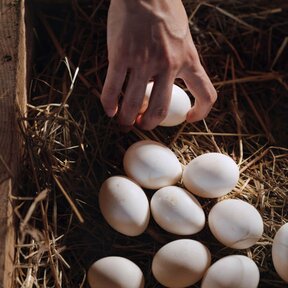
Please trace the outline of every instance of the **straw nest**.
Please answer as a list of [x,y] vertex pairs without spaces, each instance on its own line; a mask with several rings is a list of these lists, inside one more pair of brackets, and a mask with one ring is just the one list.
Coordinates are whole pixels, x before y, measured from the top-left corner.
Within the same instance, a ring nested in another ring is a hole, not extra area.
[[[127,134],[120,131],[116,121],[105,116],[97,98],[101,91],[107,67],[106,46],[106,18],[108,3],[104,1],[74,1],[68,6],[41,6],[36,9],[35,40],[36,49],[33,79],[30,86],[28,114],[19,117],[19,124],[25,146],[19,195],[14,197],[15,214],[19,220],[19,228],[17,236],[14,282],[14,287],[87,287],[86,272],[90,264],[97,259],[110,255],[126,256],[139,265],[144,273],[147,287],[161,287],[151,275],[151,263],[153,255],[164,244],[179,237],[165,232],[152,221],[144,235],[137,237],[126,237],[112,230],[104,220],[98,208],[97,195],[101,183],[110,175],[123,174],[122,163],[123,154],[129,145],[141,139],[153,139],[164,143],[173,150],[183,165],[201,153],[217,151],[230,155],[239,165],[241,173],[239,183],[226,198],[240,198],[254,205],[263,217],[265,229],[263,236],[252,248],[239,251],[226,248],[214,239],[207,228],[190,238],[199,240],[210,248],[214,261],[226,255],[238,253],[250,256],[257,264],[261,273],[260,287],[281,287],[285,286],[274,270],[271,258],[271,243],[278,228],[288,220],[287,193],[288,189],[287,174],[288,163],[287,134],[287,77],[284,73],[287,53],[287,5],[281,1],[188,1],[184,2],[189,18],[190,28],[203,62],[219,94],[218,101],[205,121],[173,128],[158,128],[150,132],[145,132],[135,128]],[[209,211],[215,200],[200,199],[205,211]],[[152,192],[147,192],[149,199]],[[178,85],[184,84],[177,80]]]

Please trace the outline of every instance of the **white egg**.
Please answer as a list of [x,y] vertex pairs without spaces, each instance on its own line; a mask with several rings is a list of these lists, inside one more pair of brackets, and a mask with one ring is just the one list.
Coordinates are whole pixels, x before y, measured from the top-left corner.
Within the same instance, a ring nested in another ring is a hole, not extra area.
[[212,233],[218,241],[228,247],[238,249],[245,249],[250,247],[256,243],[261,238],[263,231],[263,221],[261,216],[255,207],[244,201],[236,199],[228,199],[217,203],[210,211],[208,218],[209,227]]
[[168,232],[180,235],[188,235],[196,233],[203,229],[205,222],[205,215],[200,203],[193,195],[186,190],[182,188],[175,186],[168,186],[160,189],[154,194],[151,200],[151,211],[154,218],[158,225]]
[[[191,107],[191,102],[189,97],[185,91],[177,85],[173,84],[172,93],[167,115],[163,121],[158,125],[163,126],[174,126],[178,125],[182,123],[186,120],[186,116]],[[155,82],[151,82],[147,85],[143,104],[141,108],[140,113],[144,113],[148,106],[149,99],[151,95],[154,83]]]
[[259,283],[260,275],[259,270],[257,266],[254,261],[247,257],[242,255],[232,255],[223,258],[214,263],[212,266],[210,266],[203,278],[201,285],[201,288],[257,288]]
[[211,261],[211,255],[207,247],[198,241],[187,239],[179,239],[171,242],[160,248],[153,258],[152,267],[152,273],[158,282],[166,287],[183,288],[192,285],[200,280],[210,265]]
[[191,192],[201,197],[208,198],[215,198],[226,195],[228,193],[235,187],[238,181],[239,177],[239,169],[237,165],[232,158],[223,154],[219,153],[206,153],[195,158],[184,168],[183,177],[183,183],[186,188]]
[[111,256],[100,259],[92,264],[88,271],[88,282],[91,288],[144,288],[144,277],[142,272],[138,266],[134,263],[126,258],[114,256]]
[[168,148],[166,146],[155,141],[147,140],[143,140],[135,143],[128,148],[124,156],[123,165],[124,165],[124,169],[129,178],[130,178],[137,182],[142,187],[150,189],[157,189],[177,183],[181,177],[182,173],[182,168],[180,163],[174,153]]
[[284,281],[288,283],[288,223],[286,223],[278,230],[274,238],[272,246],[272,256],[273,262],[275,269],[278,274]]
[[150,215],[149,203],[145,193],[140,186],[126,177],[122,176],[113,176],[105,180],[99,192],[99,203],[100,209],[105,219],[112,228],[121,233],[130,236],[137,236],[144,232],[147,227],[149,221]]

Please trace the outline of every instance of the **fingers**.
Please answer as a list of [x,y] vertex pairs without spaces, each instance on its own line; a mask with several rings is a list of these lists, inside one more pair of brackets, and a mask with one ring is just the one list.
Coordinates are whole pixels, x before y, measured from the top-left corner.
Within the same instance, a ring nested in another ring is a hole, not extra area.
[[[139,71],[133,70],[130,75],[126,92],[122,104],[121,110],[119,114],[118,120],[121,125],[125,127],[132,127],[137,117],[137,123],[142,129],[149,130],[154,129],[166,117],[171,98],[172,88],[175,76],[173,77],[167,72],[158,76],[155,80],[148,108],[144,114],[139,117],[138,115],[144,99],[145,91],[149,78]],[[187,115],[186,120],[191,123],[204,119],[208,114],[217,98],[217,93],[203,67],[198,63],[181,71],[180,77],[184,80],[188,88],[195,98],[194,106],[190,109]],[[117,113],[119,96],[126,76],[127,71],[125,67],[121,66],[109,65],[107,74],[101,97],[101,101],[107,116],[112,117]]]
[[127,69],[124,65],[115,65],[112,63],[109,65],[105,81],[100,99],[104,109],[107,116],[112,117],[117,113],[119,96],[124,82],[126,77]]
[[118,119],[120,125],[125,126],[131,126],[133,125],[141,107],[143,102],[147,83],[148,83],[149,77],[137,70],[133,70],[130,74],[128,84],[124,98],[122,104]]
[[195,102],[193,107],[189,111],[186,118],[186,121],[192,123],[203,119],[207,116],[211,109],[217,98],[217,93],[214,87],[204,69],[200,63],[197,67],[191,67],[186,69],[182,77],[186,84],[188,88],[195,98]]
[[137,124],[143,129],[147,130],[151,130],[155,128],[160,122],[164,120],[167,114],[171,98],[173,84],[174,80],[174,76],[171,75],[171,73],[164,73],[159,76],[155,79],[150,99],[148,108],[145,112],[141,117],[137,119]]

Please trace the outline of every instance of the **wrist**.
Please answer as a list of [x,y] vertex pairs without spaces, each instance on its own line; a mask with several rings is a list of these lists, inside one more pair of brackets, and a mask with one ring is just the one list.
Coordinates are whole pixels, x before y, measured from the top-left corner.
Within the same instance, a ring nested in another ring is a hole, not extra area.
[[128,11],[137,9],[138,7],[139,9],[139,3],[142,1],[140,0],[110,0],[111,5],[112,4],[123,5]]

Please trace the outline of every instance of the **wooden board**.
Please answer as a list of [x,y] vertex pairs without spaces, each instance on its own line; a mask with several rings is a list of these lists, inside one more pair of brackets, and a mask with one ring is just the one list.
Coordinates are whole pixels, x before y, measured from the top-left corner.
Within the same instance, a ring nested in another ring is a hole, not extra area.
[[20,140],[17,124],[18,111],[25,112],[26,92],[26,51],[24,13],[24,0],[20,1],[10,0],[0,0],[0,100],[0,203],[1,201],[0,210],[0,287],[7,288],[12,287],[12,277],[13,269],[15,236],[13,216],[13,209],[11,197],[16,191],[17,170],[20,153]]

